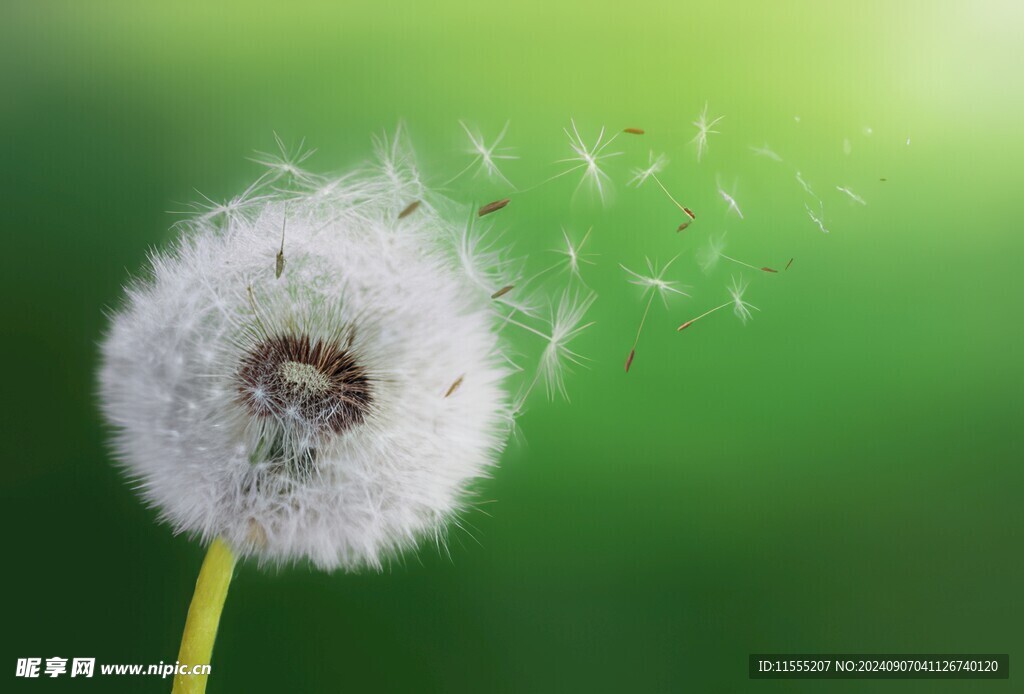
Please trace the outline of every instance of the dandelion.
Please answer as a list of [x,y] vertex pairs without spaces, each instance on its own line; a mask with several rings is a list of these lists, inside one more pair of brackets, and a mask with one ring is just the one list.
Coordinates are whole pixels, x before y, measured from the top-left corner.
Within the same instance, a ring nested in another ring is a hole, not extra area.
[[645,275],[634,271],[620,264],[621,268],[633,278],[628,281],[632,284],[643,287],[643,296],[650,295],[644,309],[634,341],[625,363],[625,371],[628,373],[634,360],[638,343],[655,296],[660,296],[667,309],[667,298],[672,294],[684,296],[690,296],[676,287],[678,282],[664,279],[665,273],[678,256],[675,257],[659,269],[648,257],[646,261],[649,274]]
[[719,181],[717,184],[717,191],[719,195],[726,203],[728,207],[726,212],[733,212],[737,214],[740,219],[743,219],[744,217],[734,197],[723,189]]
[[823,233],[829,233],[829,229],[824,225],[824,211],[823,204],[819,204],[819,212],[816,213],[809,205],[805,203],[805,208],[809,217]]
[[[131,283],[102,343],[99,389],[103,412],[115,432],[114,446],[122,467],[163,522],[209,544],[182,640],[181,662],[207,663],[236,557],[254,556],[260,564],[311,563],[325,570],[376,568],[423,538],[441,538],[447,523],[467,504],[469,485],[488,472],[502,449],[515,416],[509,395],[512,371],[506,362],[509,297],[490,299],[514,266],[503,247],[469,223],[463,232],[429,203],[398,225],[394,222],[410,199],[427,199],[409,147],[397,136],[376,141],[379,162],[328,181],[297,168],[309,155],[286,152],[263,163],[275,171],[248,192],[249,206],[227,229],[208,214],[199,214],[170,249],[155,254],[145,278]],[[582,361],[570,346],[593,299],[564,295],[553,309],[538,372],[550,390],[565,393],[565,365]],[[528,315],[511,321],[526,327]],[[297,184],[287,191],[271,184]]]
[[783,161],[782,157],[772,150],[767,144],[767,143],[760,147],[751,146],[750,149],[756,156],[764,157],[780,163]]
[[777,273],[777,270],[771,268],[766,266],[757,266],[735,258],[725,254],[725,234],[718,237],[710,237],[705,245],[698,253],[698,263],[703,271],[706,273],[710,272],[717,264],[719,260],[724,259],[734,263],[751,269],[769,273]]
[[836,190],[845,194],[851,201],[861,205],[867,205],[866,201],[861,197],[852,191],[849,187],[841,186],[836,186]]
[[705,103],[704,108],[692,125],[696,127],[698,132],[690,142],[695,143],[697,151],[697,161],[700,162],[703,156],[707,152],[708,146],[708,141],[707,139],[709,134],[721,134],[712,128],[723,119],[723,115],[708,121],[708,104]]
[[567,129],[563,129],[569,140],[569,144],[576,156],[561,160],[555,163],[572,163],[577,164],[548,180],[560,177],[581,169],[585,169],[583,175],[577,187],[577,191],[585,184],[589,184],[597,193],[603,204],[606,199],[606,185],[610,183],[611,179],[602,167],[602,162],[609,158],[621,155],[623,152],[604,152],[607,148],[618,137],[617,133],[605,141],[605,128],[602,127],[593,145],[588,147],[585,143],[576,126],[574,120],[571,120],[572,133]]
[[582,356],[569,348],[569,344],[593,323],[583,323],[586,314],[596,298],[596,294],[590,293],[583,295],[571,294],[567,291],[562,294],[557,304],[552,306],[547,333],[510,317],[508,322],[521,328],[544,340],[545,344],[535,376],[528,386],[517,398],[514,413],[520,412],[525,401],[539,381],[543,381],[549,398],[553,399],[556,394],[560,394],[563,398],[568,398],[565,379],[570,364],[582,365]]
[[727,288],[730,296],[730,300],[703,313],[683,323],[676,330],[681,331],[691,326],[699,320],[720,310],[731,306],[735,315],[744,324],[753,317],[749,309],[760,310],[755,306],[747,302],[743,298],[747,285],[746,281],[733,277],[731,285]]
[[[689,209],[681,204],[669,191],[657,176],[668,163],[668,159],[662,154],[656,155],[652,149],[649,153],[648,167],[644,168],[634,168],[629,184],[638,188],[649,179],[654,180],[661,190],[675,206],[693,220],[695,216]],[[685,229],[689,222],[685,222],[677,231]]]
[[448,181],[446,185],[453,182],[476,166],[475,176],[483,175],[490,179],[496,179],[513,188],[515,187],[499,169],[497,162],[518,159],[519,157],[510,153],[510,148],[500,146],[506,135],[510,122],[506,122],[503,128],[490,146],[486,144],[483,135],[478,131],[471,130],[463,121],[458,121],[470,143],[469,153],[474,155],[473,161]]

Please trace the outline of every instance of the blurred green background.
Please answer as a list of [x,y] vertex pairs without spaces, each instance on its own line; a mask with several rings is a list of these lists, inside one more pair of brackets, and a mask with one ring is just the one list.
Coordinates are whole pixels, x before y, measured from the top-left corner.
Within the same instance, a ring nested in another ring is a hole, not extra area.
[[[340,170],[369,154],[369,136],[405,121],[427,172],[442,180],[468,163],[458,118],[493,136],[509,120],[508,143],[521,158],[504,169],[521,188],[560,170],[552,161],[570,155],[561,129],[573,117],[590,139],[601,125],[644,127],[648,135],[616,140],[615,200],[605,208],[573,194],[573,175],[523,196],[493,219],[533,255],[557,245],[562,225],[577,235],[594,226],[586,279],[599,295],[592,328],[575,344],[592,362],[569,379],[571,405],[535,398],[495,476],[482,485],[483,510],[469,515],[473,536],[453,531],[449,558],[428,546],[378,575],[327,575],[301,568],[266,573],[249,564],[238,570],[221,626],[210,691],[548,692],[811,691],[1012,691],[1014,683],[748,681],[749,652],[1009,652],[1014,663],[1022,652],[1022,299],[1020,206],[1024,100],[1020,2],[548,2],[482,3],[446,0],[427,3],[215,3],[5,2],[0,10],[0,188],[3,192],[2,351],[4,378],[2,521],[7,558],[3,643],[4,690],[169,691],[170,680],[110,677],[72,683],[14,679],[17,657],[96,657],[100,663],[172,662],[203,549],[158,525],[111,464],[94,396],[97,340],[127,278],[199,190],[217,200],[231,197],[259,172],[245,157],[273,146],[273,133],[317,147],[312,169]],[[763,310],[745,327],[724,311],[679,335],[675,325],[724,299],[730,266],[702,275],[693,254],[708,234],[729,231],[729,251],[758,265],[795,263],[787,274],[751,276],[749,299]],[[680,254],[668,277],[691,286],[692,297],[653,307],[631,374],[621,369],[644,304],[620,268]],[[697,224],[677,236],[678,213],[652,186],[633,191],[622,184],[651,147],[673,160],[662,179],[698,212]],[[822,235],[807,218],[793,170],[800,169],[825,202],[831,235]],[[700,165],[688,141],[704,102],[722,120]],[[747,219],[730,218],[713,190],[716,174],[735,191]],[[467,180],[466,200],[500,197],[500,187]],[[785,162],[755,157],[748,147],[767,142]],[[847,184],[869,204],[851,205],[834,186]]]

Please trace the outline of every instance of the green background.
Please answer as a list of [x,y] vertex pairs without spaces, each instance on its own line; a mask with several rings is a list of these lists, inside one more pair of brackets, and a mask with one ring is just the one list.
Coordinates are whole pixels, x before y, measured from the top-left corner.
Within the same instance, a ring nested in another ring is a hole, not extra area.
[[[0,13],[0,179],[4,478],[0,508],[6,554],[2,690],[168,691],[169,679],[14,680],[17,657],[96,657],[99,663],[172,662],[203,549],[157,525],[111,464],[94,396],[97,342],[122,284],[169,235],[168,226],[199,190],[217,200],[232,196],[259,172],[245,157],[273,146],[272,132],[319,148],[311,167],[340,170],[369,154],[369,136],[405,120],[427,171],[441,179],[468,163],[457,121],[465,118],[491,137],[510,119],[508,142],[522,158],[504,169],[521,188],[560,170],[551,162],[569,155],[562,129],[573,116],[590,139],[601,125],[643,127],[648,135],[616,140],[615,201],[605,208],[573,193],[572,175],[523,196],[493,219],[534,255],[557,244],[561,224],[577,235],[592,224],[594,326],[575,344],[592,362],[569,379],[571,404],[534,399],[494,477],[481,486],[482,509],[467,516],[473,533],[452,532],[449,557],[428,546],[378,574],[326,575],[303,567],[268,573],[246,564],[237,573],[221,626],[210,692],[315,691],[346,692],[1012,691],[1015,682],[750,682],[745,671],[749,652],[1009,652],[1018,665],[1022,650],[1022,293],[1020,211],[1024,105],[1020,2],[572,2],[444,2],[414,3],[4,3]],[[679,335],[674,325],[721,301],[733,267],[702,275],[693,252],[709,234],[725,230],[734,254],[758,264],[794,265],[786,274],[751,276],[750,300],[763,310],[745,327],[724,311]],[[681,253],[669,276],[691,286],[693,297],[653,307],[631,374],[621,369],[644,303],[619,268]],[[672,159],[662,179],[698,212],[698,223],[677,236],[678,212],[652,187],[625,189],[629,166],[643,163],[651,146]],[[690,123],[705,103],[723,119],[703,163],[695,162]],[[832,234],[823,236],[807,219],[793,169],[800,168],[824,200]],[[716,173],[736,188],[746,219],[729,218],[713,191]],[[466,200],[500,197],[501,188],[467,180]],[[767,142],[786,159],[782,164],[753,156],[748,147]],[[868,201],[864,208],[845,201],[834,185],[849,185]]]

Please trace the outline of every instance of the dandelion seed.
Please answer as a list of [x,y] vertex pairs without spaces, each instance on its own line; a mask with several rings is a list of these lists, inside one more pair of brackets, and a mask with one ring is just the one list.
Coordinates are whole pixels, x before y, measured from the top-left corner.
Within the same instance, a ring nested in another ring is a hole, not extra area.
[[777,162],[781,162],[784,160],[778,154],[771,149],[767,144],[767,143],[760,147],[751,146],[750,150],[757,156],[765,157]]
[[735,212],[741,220],[744,218],[742,212],[733,196],[725,191],[722,187],[720,181],[717,184],[717,191],[720,196],[726,203],[728,207],[727,212]]
[[861,197],[853,192],[849,187],[836,186],[836,189],[841,192],[848,196],[850,200],[861,205],[867,205],[866,201]]
[[409,216],[419,208],[421,204],[421,200],[416,200],[412,202],[401,211],[398,216],[398,219],[403,219]]
[[677,233],[678,233],[688,228],[691,222],[689,221],[685,221],[677,227]]
[[663,154],[655,155],[654,150],[649,150],[648,166],[645,168],[634,168],[631,172],[631,177],[628,184],[638,188],[646,182],[650,178],[663,170],[668,163],[667,157]]
[[480,217],[490,214],[503,208],[509,204],[510,200],[509,198],[505,198],[487,204],[479,208],[478,215]]
[[570,147],[576,156],[561,160],[555,163],[576,163],[571,168],[553,176],[550,180],[566,175],[580,169],[584,169],[583,176],[577,186],[577,191],[586,183],[596,190],[603,204],[606,199],[606,191],[605,186],[611,182],[610,176],[601,168],[601,162],[609,158],[621,155],[623,152],[605,152],[606,148],[618,137],[617,133],[604,142],[605,128],[602,127],[593,146],[588,147],[579,133],[574,121],[571,120],[572,133],[567,129],[563,129],[569,140]]
[[565,250],[560,249],[555,251],[566,256],[566,266],[572,275],[576,276],[578,279],[582,279],[580,268],[581,263],[593,265],[593,261],[588,259],[589,254],[583,254],[583,249],[587,242],[592,231],[590,226],[578,245],[574,245],[571,239],[563,227],[562,231],[565,244]]
[[791,258],[787,263],[784,269],[788,271],[793,262],[794,258]]
[[624,129],[623,132],[629,134],[638,135],[642,135],[646,133],[643,129],[630,127]]
[[[633,176],[628,183],[638,188],[649,179],[654,180],[666,197],[680,210],[687,214],[691,219],[695,218],[692,212],[675,198],[657,176],[663,169],[668,162],[667,158],[662,154],[655,156],[653,150],[649,152],[649,164],[647,168],[636,168],[632,170]],[[683,229],[677,229],[678,232]]]
[[816,213],[809,205],[805,203],[805,208],[810,219],[814,222],[823,233],[829,233],[829,232],[824,223],[824,219],[823,204],[820,204],[820,213]]
[[720,116],[710,121],[708,119],[708,104],[705,103],[704,108],[692,125],[696,127],[698,131],[691,142],[696,143],[697,155],[697,160],[699,163],[708,149],[708,134],[720,134],[718,130],[711,129],[724,118]]
[[720,310],[731,306],[735,315],[744,324],[753,317],[749,309],[760,310],[755,306],[747,302],[743,298],[747,285],[746,281],[733,277],[731,285],[727,288],[730,296],[730,300],[703,313],[679,325],[677,331],[685,330],[698,321]]
[[282,223],[281,240],[280,249],[276,257],[275,278],[279,279],[284,271],[285,265],[284,246],[286,222],[287,222],[287,203],[285,206],[285,212]]
[[491,180],[496,179],[513,188],[515,187],[499,169],[497,161],[514,160],[520,157],[510,154],[511,149],[507,147],[500,147],[509,127],[509,122],[506,122],[499,134],[490,146],[486,145],[483,135],[478,131],[471,130],[463,121],[458,121],[469,140],[470,146],[469,153],[475,155],[473,161],[443,185],[452,183],[470,170],[477,166],[474,176],[484,175]]
[[278,154],[259,152],[251,160],[267,168],[268,173],[273,180],[286,179],[292,182],[302,182],[309,183],[313,177],[300,166],[315,153],[315,149],[305,149],[305,139],[301,140],[296,148],[290,150],[275,132],[273,136],[278,149]]
[[557,393],[566,398],[565,378],[571,364],[582,365],[583,357],[569,348],[569,344],[593,323],[583,323],[586,314],[596,297],[593,293],[582,296],[565,291],[556,305],[552,306],[548,332],[541,331],[513,318],[509,318],[508,322],[521,328],[544,340],[546,344],[535,376],[525,390],[516,400],[515,412],[519,412],[528,396],[539,382],[543,381],[549,398],[553,398]]
[[506,285],[492,294],[491,293],[490,299],[497,299],[503,296],[513,289],[514,289],[514,285]]
[[734,313],[744,324],[752,317],[749,309],[760,310],[756,307],[743,300],[743,295],[746,288],[746,282],[741,282],[733,277],[732,284],[728,289],[730,296],[730,301],[726,302],[707,311],[681,324],[676,331],[681,331],[691,326],[698,321],[724,308],[733,307]]
[[462,384],[466,374],[462,374],[453,382],[443,397],[447,398],[457,391]]
[[653,301],[656,296],[660,296],[667,309],[667,298],[672,294],[684,296],[690,296],[676,287],[677,281],[663,279],[664,275],[678,256],[659,268],[647,257],[646,262],[649,274],[645,275],[634,271],[620,264],[620,267],[632,277],[628,282],[644,288],[642,296],[650,295],[644,309],[636,335],[629,355],[625,363],[625,369],[628,373],[634,359],[637,346],[648,316]]
[[777,273],[777,271],[769,267],[753,265],[725,254],[725,236],[724,234],[716,238],[711,236],[706,244],[698,253],[698,263],[703,271],[707,273],[714,269],[720,259],[724,259],[734,263],[751,269],[769,273]]

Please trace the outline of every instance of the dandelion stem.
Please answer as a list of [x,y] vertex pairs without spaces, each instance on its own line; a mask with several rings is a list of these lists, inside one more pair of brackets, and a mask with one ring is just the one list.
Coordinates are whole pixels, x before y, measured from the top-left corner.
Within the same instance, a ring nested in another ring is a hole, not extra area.
[[677,201],[668,190],[662,183],[656,174],[652,173],[651,176],[658,185],[666,195],[678,208],[689,216],[689,213],[686,208]]
[[681,331],[701,319],[715,312],[734,303],[730,301],[713,308],[691,319],[680,325],[677,331]]
[[632,348],[634,351],[637,345],[647,317],[656,292],[652,291],[641,320]]
[[[218,538],[210,545],[200,571],[185,623],[178,659],[181,665],[209,665],[220,618],[235,564],[235,557],[226,543]],[[208,675],[178,675],[174,679],[172,694],[201,694],[205,692]]]
[[758,267],[737,259],[731,257],[721,252],[721,257],[733,262],[752,269],[761,271],[763,268]]

